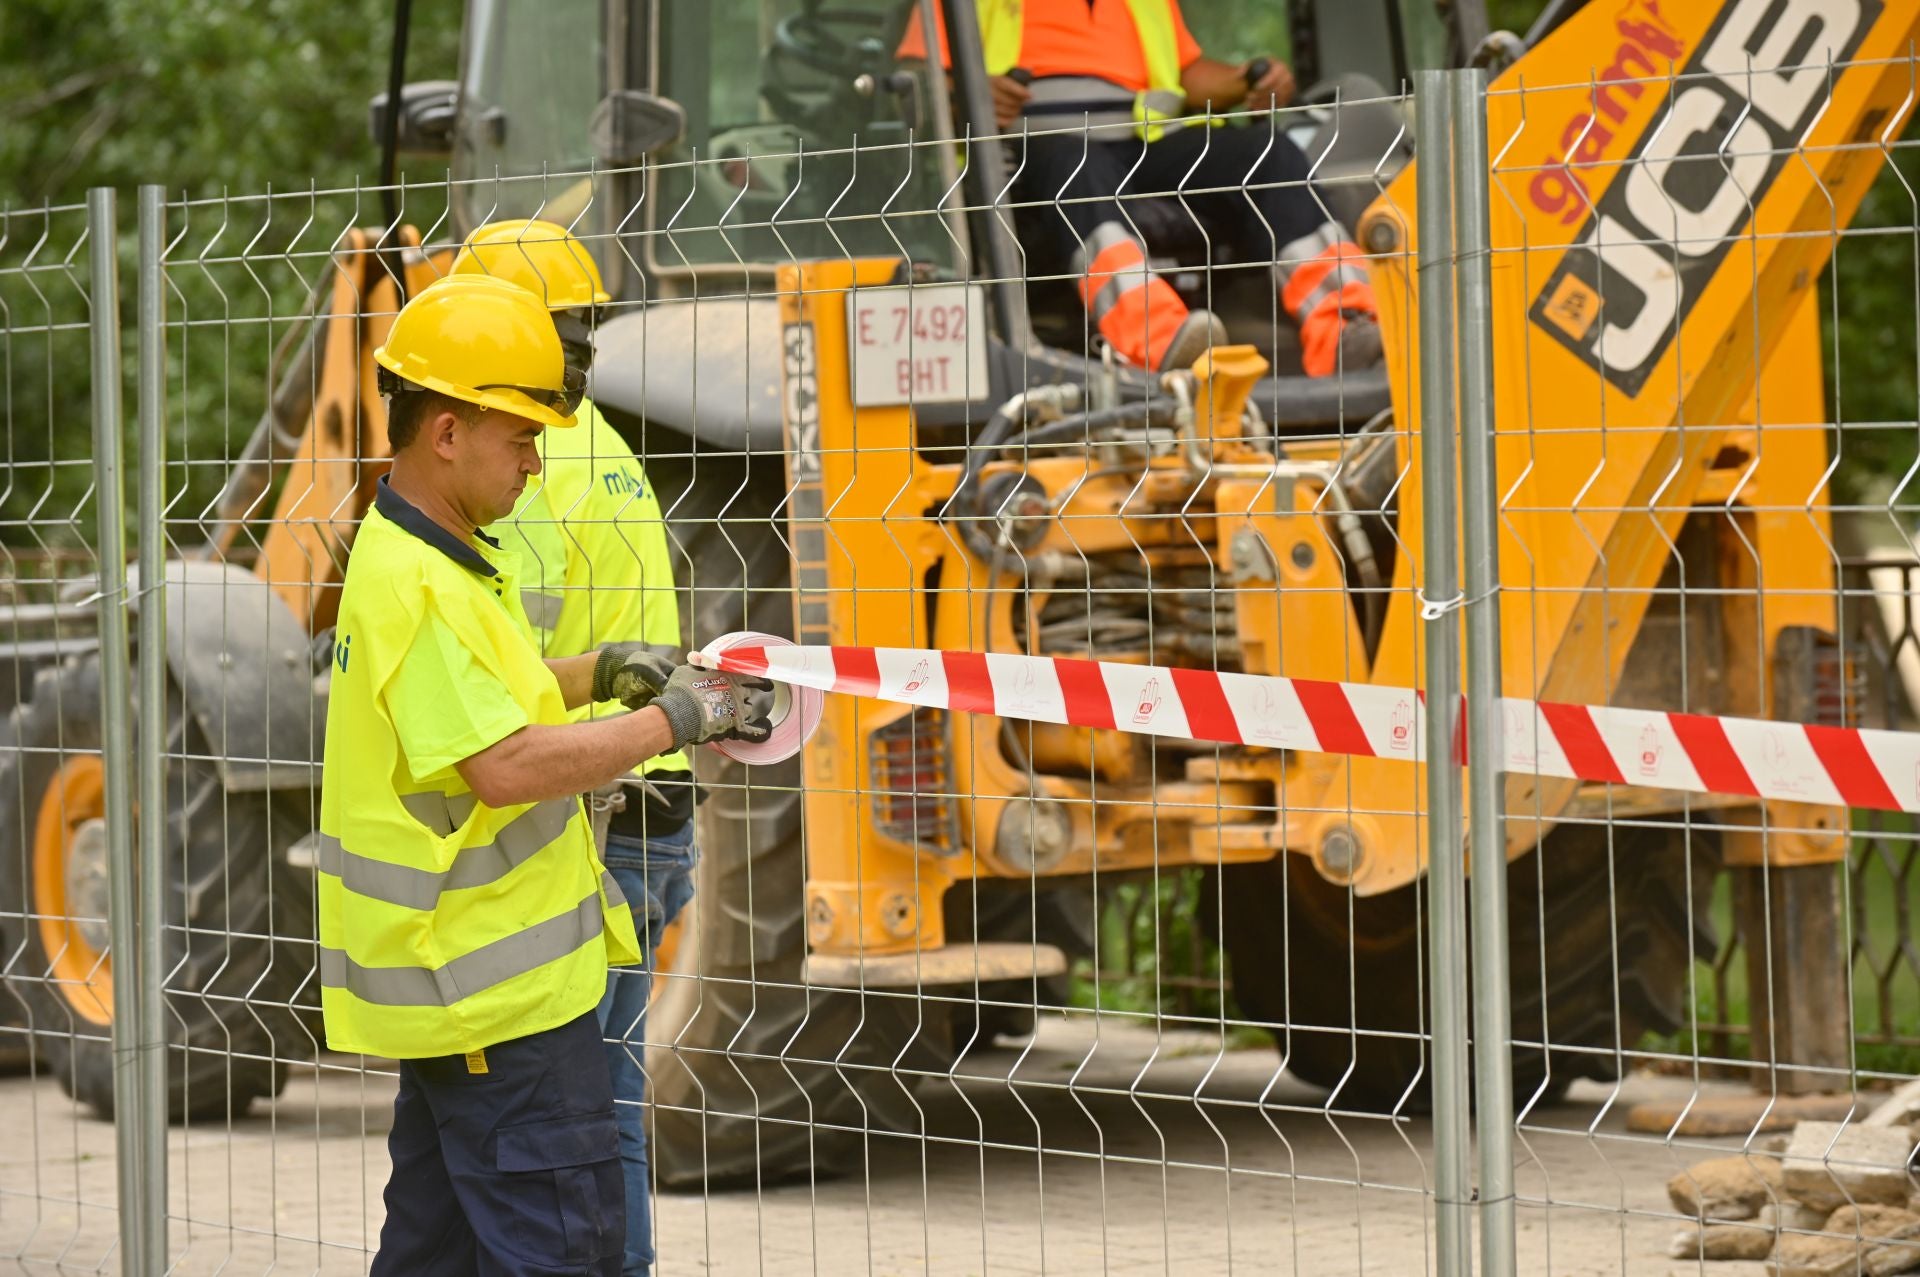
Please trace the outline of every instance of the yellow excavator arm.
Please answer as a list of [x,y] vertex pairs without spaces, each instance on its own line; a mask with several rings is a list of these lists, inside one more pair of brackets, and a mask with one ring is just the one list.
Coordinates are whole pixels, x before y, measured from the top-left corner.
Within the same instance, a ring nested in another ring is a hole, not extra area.
[[[1797,624],[1833,632],[1833,561],[1825,516],[1827,456],[1815,283],[1911,112],[1920,6],[1912,2],[1731,0],[1722,4],[1591,3],[1499,77],[1489,91],[1497,445],[1505,695],[1578,703],[1608,703],[1690,512],[1718,505],[1753,548],[1730,554],[1720,583],[1764,596],[1765,650],[1731,660],[1764,671],[1780,631]],[[1310,763],[1320,782],[1298,800],[1305,814],[1290,844],[1310,850],[1336,825],[1362,841],[1356,887],[1368,895],[1404,884],[1417,873],[1415,822],[1410,813],[1422,788],[1405,762],[1319,757]],[[1361,243],[1391,249],[1375,267],[1408,475],[1419,474],[1415,202],[1418,162],[1399,176],[1362,220]],[[1422,686],[1416,643],[1422,492],[1411,482],[1402,489],[1394,592],[1376,657],[1340,644],[1289,645],[1286,673]],[[1576,784],[1526,775],[1531,724],[1509,725],[1510,850],[1528,849],[1575,797]],[[1723,710],[1769,714],[1764,680],[1702,668],[1688,697],[1724,682]]]

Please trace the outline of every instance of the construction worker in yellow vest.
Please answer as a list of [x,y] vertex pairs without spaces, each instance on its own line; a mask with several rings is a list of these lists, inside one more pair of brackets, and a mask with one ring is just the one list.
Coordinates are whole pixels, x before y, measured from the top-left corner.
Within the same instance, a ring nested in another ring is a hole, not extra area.
[[[662,686],[680,660],[681,637],[672,566],[662,513],[642,463],[587,397],[578,404],[576,429],[542,433],[542,474],[530,480],[510,516],[487,530],[521,558],[520,598],[546,657],[598,652],[614,672],[609,681]],[[615,1098],[627,1203],[625,1277],[648,1277],[654,1259],[642,1065],[652,966],[663,934],[692,898],[695,861],[693,777],[684,751],[649,757],[628,781],[609,819],[603,859],[631,906],[644,961],[613,973],[599,1011]],[[551,313],[570,367],[590,375],[593,328],[610,297],[586,245],[552,222],[518,219],[491,223],[474,232],[455,259],[452,274],[483,274],[513,282],[539,295]],[[625,711],[617,699],[577,709],[579,719]]]
[[319,858],[319,978],[328,1044],[336,1050],[398,1059],[400,1076],[389,1146],[392,1164],[375,1276],[619,1273],[626,1228],[618,1130],[597,1017],[610,967],[640,958],[629,905],[597,856],[581,797],[658,755],[716,738],[764,739],[772,695],[764,681],[725,678],[684,665],[630,699],[644,708],[582,723],[569,711],[611,697],[611,672],[597,653],[543,660],[521,606],[518,557],[478,530],[507,516],[540,464],[542,430],[573,427],[584,380],[569,368],[542,300],[507,281],[467,274],[436,282],[406,304],[376,355],[394,461],[353,541],[335,635],[323,769]]
[[[1278,306],[1299,330],[1303,370],[1320,377],[1377,363],[1381,356],[1377,309],[1365,260],[1311,188],[1307,158],[1283,133],[1265,127],[1208,129],[1179,117],[1244,108],[1268,109],[1288,103],[1295,88],[1290,70],[1276,58],[1257,58],[1241,67],[1206,57],[1186,26],[1178,0],[975,0],[999,129],[1014,135],[1016,174],[1010,195],[1031,275],[1072,272],[1094,328],[1121,359],[1149,370],[1186,367],[1210,345],[1226,341],[1225,325],[1206,310],[1190,310],[1171,285],[1148,267],[1148,251],[1125,207],[1139,196],[1176,193],[1209,235],[1234,247],[1236,261],[1270,262]],[[898,52],[901,59],[926,59],[917,10]],[[941,64],[949,65],[942,22]]]

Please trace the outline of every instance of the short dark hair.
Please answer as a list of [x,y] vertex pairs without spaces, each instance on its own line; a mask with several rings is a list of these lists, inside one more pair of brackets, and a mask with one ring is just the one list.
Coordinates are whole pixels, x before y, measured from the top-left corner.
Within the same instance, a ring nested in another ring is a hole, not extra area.
[[440,392],[426,389],[411,389],[392,394],[388,398],[388,433],[390,452],[397,453],[411,444],[417,436],[422,425],[444,411],[451,412],[463,422],[472,423],[485,411],[481,407]]

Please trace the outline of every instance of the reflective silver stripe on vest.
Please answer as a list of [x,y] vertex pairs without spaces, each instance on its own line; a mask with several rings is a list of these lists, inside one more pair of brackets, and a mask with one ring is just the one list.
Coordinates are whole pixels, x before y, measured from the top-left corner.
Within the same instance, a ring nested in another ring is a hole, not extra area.
[[1050,76],[1034,79],[1028,87],[1029,100],[1022,113],[1030,117],[1054,117],[1060,122],[1046,127],[1057,127],[1069,124],[1091,127],[1130,126],[1135,124],[1136,94],[1120,86],[1094,77],[1068,76]]
[[322,947],[318,953],[321,986],[345,990],[365,1002],[386,1006],[450,1007],[461,1000],[566,957],[603,933],[603,916],[600,893],[596,890],[567,912],[490,943],[434,969],[419,967],[366,967],[354,961],[342,950]]
[[558,627],[565,599],[559,594],[522,588],[521,597],[523,607],[531,624],[538,628],[551,630]]
[[1170,89],[1150,90],[1140,93],[1135,101],[1141,121],[1145,123],[1157,123],[1163,130],[1170,131],[1183,126],[1186,120],[1177,118],[1186,114],[1187,106],[1184,92]]
[[578,808],[578,799],[571,797],[544,801],[522,813],[499,831],[491,843],[459,849],[449,869],[438,873],[365,856],[344,848],[339,839],[322,833],[319,846],[319,871],[340,877],[346,889],[362,896],[406,908],[428,911],[436,907],[443,892],[482,886],[495,882],[540,852],[562,834]]
[[609,905],[616,908],[623,907],[629,907],[629,903],[613,875],[608,871],[603,869],[601,876],[601,885]]
[[1028,86],[1029,100],[1022,110],[1022,116],[1099,129],[1122,125],[1139,134],[1155,127],[1162,133],[1182,128],[1187,107],[1185,93],[1176,89],[1150,89],[1136,93],[1096,76],[1051,76],[1034,79]]
[[478,803],[472,792],[454,795],[435,790],[399,795],[401,804],[415,820],[439,836],[446,837],[464,825]]

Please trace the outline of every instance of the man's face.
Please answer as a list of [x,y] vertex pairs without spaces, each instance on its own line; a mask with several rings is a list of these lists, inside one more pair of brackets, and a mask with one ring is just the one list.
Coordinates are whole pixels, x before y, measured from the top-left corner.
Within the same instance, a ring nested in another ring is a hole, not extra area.
[[537,422],[491,408],[473,422],[458,425],[451,454],[453,483],[460,503],[476,526],[484,527],[510,515],[530,476],[541,473],[539,440],[543,427]]

